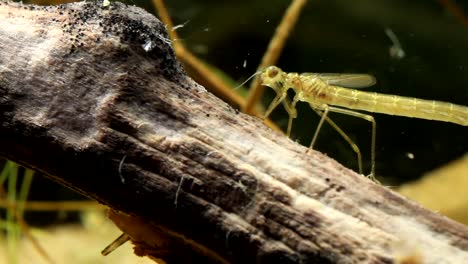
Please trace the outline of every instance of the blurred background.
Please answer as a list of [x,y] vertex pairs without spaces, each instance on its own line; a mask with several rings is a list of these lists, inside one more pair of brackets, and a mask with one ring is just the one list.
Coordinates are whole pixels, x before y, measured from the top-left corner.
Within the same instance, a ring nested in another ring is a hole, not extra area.
[[[331,1],[309,1],[302,14],[283,51],[277,66],[288,72],[368,73],[377,77],[377,85],[366,90],[383,93],[450,102],[468,106],[468,31],[466,18],[457,17],[442,1],[380,1],[364,0],[352,1]],[[240,83],[254,73],[277,25],[290,1],[267,1],[184,1],[169,1],[167,5],[176,25],[185,25],[178,30],[182,40],[190,50],[207,62],[223,71]],[[373,114],[377,123],[377,176],[384,181],[395,183],[416,179],[423,174],[464,155],[468,149],[468,131],[465,127],[448,123],[377,114]],[[330,115],[358,145],[364,154],[364,173],[370,170],[370,157],[371,124],[364,120],[338,114]],[[357,170],[355,154],[333,129],[325,125],[319,136],[316,148],[341,162],[346,166]],[[299,105],[299,114],[292,131],[292,138],[305,145],[309,144],[318,122],[318,116],[310,110],[308,104]],[[285,128],[288,118],[279,106],[272,119]],[[274,95],[270,90],[263,102],[266,106]],[[457,1],[459,13],[466,9],[461,1]],[[389,32],[400,43],[399,47],[389,36]],[[401,53],[393,52],[400,47]]]
[[[376,76],[377,84],[366,91],[443,101],[468,106],[468,20],[468,1],[442,0],[379,0],[347,0],[310,0],[304,9],[276,65],[288,72],[368,73]],[[377,122],[376,173],[379,180],[387,186],[405,186],[400,188],[401,192],[430,208],[468,224],[468,193],[468,127],[455,124],[372,113]],[[255,73],[270,39],[290,2],[283,0],[194,1],[184,0],[173,0],[166,3],[182,43],[194,54],[235,87]],[[27,171],[20,168],[15,171],[12,163],[1,162],[7,165],[3,171],[4,199],[18,199],[21,188],[26,189],[23,199],[38,201],[80,200],[84,198],[42,177],[32,176],[23,188],[24,178],[28,180]],[[57,224],[76,223],[90,233],[87,217],[103,210],[89,205],[75,210],[25,211],[24,218],[29,225],[57,228]],[[331,113],[330,117],[349,135],[362,151],[365,175],[370,172],[371,123],[349,116]],[[357,171],[357,160],[351,148],[331,127],[324,125],[319,135],[315,148],[340,162],[345,166]],[[293,125],[292,139],[308,146],[320,118],[306,104],[298,103],[299,114]],[[279,106],[270,118],[285,130],[288,116]],[[107,263],[98,252],[113,238],[109,235],[100,247],[88,246],[89,255],[97,255],[93,263]],[[3,209],[2,221],[5,231],[20,227],[12,223],[14,216]],[[139,6],[156,14],[152,1],[131,0],[125,3]],[[5,263],[30,263],[20,258],[13,258],[5,246]],[[268,88],[260,103],[266,107],[275,94]],[[58,4],[66,1],[38,1],[23,1],[23,3]],[[237,89],[244,96],[248,92],[244,89]],[[77,254],[72,245],[67,243],[68,248]],[[7,245],[9,240],[5,238],[0,244]],[[117,249],[131,254],[131,249]],[[72,257],[65,263],[90,263],[86,262],[71,262]],[[16,196],[7,195],[16,189]],[[116,230],[109,232],[119,235]]]

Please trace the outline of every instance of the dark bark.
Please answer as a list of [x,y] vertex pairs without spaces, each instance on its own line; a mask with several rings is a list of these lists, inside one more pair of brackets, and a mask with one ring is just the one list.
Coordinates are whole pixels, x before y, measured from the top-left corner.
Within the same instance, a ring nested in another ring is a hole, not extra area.
[[306,154],[306,148],[265,127],[259,119],[238,112],[212,95],[187,77],[175,57],[163,25],[155,18],[141,9],[113,2],[109,7],[84,2],[52,7],[26,6],[9,2],[0,2],[0,155],[47,174],[53,179],[112,208],[111,217],[121,229],[130,236],[136,247],[136,253],[164,259],[169,263],[461,263],[468,262],[468,232],[467,228],[433,212],[426,210],[384,187],[374,183],[315,151]]

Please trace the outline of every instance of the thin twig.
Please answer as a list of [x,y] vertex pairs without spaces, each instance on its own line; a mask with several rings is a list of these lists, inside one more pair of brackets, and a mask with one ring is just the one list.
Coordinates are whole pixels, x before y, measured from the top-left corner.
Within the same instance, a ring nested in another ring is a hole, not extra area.
[[[235,92],[233,88],[229,85],[217,75],[212,73],[211,69],[207,66],[195,56],[182,44],[176,31],[172,30],[174,26],[163,0],[153,0],[153,4],[156,8],[161,20],[166,26],[168,32],[172,40],[174,50],[177,56],[181,61],[191,72],[191,77],[198,81],[205,87],[209,87],[211,91],[230,103],[238,106],[242,109],[245,109],[246,101],[242,96]],[[282,131],[274,122],[268,119],[265,122],[267,126],[277,131]],[[257,109],[251,109],[251,115],[259,116]],[[306,1],[304,0],[300,0],[297,2]]]
[[459,7],[454,1],[450,0],[437,0],[437,2],[438,2],[443,6],[455,17],[466,27],[468,26],[468,19],[465,15],[462,8]]
[[[24,220],[22,216],[20,215],[18,211],[18,207],[16,203],[14,203],[11,207],[11,209],[14,215],[15,219],[19,225],[23,234],[30,240],[33,246],[44,259],[45,260],[49,263],[54,263],[54,262],[43,246],[39,243],[38,239],[31,233],[29,226]],[[6,190],[2,187],[4,186],[0,185],[0,196],[5,197],[6,195]],[[24,208],[26,208],[27,203],[25,203]]]
[[[94,210],[101,210],[106,208],[102,205],[94,201],[28,201],[24,206],[23,210],[32,211],[73,211]],[[4,199],[0,199],[0,208],[13,208],[17,206],[15,202],[11,202]]]
[[[302,9],[306,3],[306,0],[293,0],[293,1],[285,13],[282,20],[277,28],[275,33],[270,42],[266,52],[263,57],[261,62],[258,68],[260,70],[266,67],[274,64],[278,59],[283,49],[288,36],[295,26],[299,16]],[[255,77],[251,84],[249,91],[249,95],[246,103],[242,111],[249,114],[255,114],[254,111],[255,106],[263,94],[265,87],[260,85],[258,77]]]

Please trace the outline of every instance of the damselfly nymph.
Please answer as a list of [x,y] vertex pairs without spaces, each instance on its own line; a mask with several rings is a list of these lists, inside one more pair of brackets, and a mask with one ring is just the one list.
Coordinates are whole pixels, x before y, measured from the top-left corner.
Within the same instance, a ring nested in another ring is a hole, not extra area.
[[[276,92],[276,96],[270,104],[265,113],[266,118],[282,102],[289,115],[287,135],[290,135],[293,119],[297,117],[296,105],[299,101],[308,103],[314,111],[318,113],[321,117],[309,147],[312,149],[317,139],[318,134],[325,120],[340,133],[339,134],[348,142],[357,154],[360,173],[362,173],[362,164],[360,151],[356,144],[327,116],[329,112],[334,112],[349,115],[367,120],[372,123],[371,154],[371,170],[370,177],[373,178],[375,174],[375,154],[376,122],[371,115],[355,111],[360,110],[369,112],[449,122],[468,127],[468,107],[444,102],[391,95],[360,91],[355,89],[369,87],[376,83],[375,77],[367,74],[306,73],[287,73],[275,66],[271,66],[259,72],[261,84],[270,87]],[[294,90],[295,95],[291,102],[286,93],[290,89]]]

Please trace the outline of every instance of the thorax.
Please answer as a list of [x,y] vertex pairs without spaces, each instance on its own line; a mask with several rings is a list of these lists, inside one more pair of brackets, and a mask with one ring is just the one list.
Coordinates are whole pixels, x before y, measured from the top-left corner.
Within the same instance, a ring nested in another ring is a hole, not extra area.
[[328,103],[333,100],[334,87],[330,86],[324,81],[317,76],[311,75],[304,76],[296,73],[289,73],[287,77],[288,82],[291,87],[295,92],[299,98],[299,100],[313,104],[317,104]]

